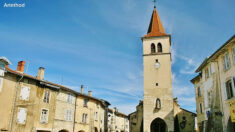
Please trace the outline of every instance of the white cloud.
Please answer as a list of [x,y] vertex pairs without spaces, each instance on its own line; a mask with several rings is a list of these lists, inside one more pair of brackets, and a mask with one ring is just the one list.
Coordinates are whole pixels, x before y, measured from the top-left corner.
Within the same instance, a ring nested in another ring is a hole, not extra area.
[[177,55],[177,57],[185,62],[185,64],[182,64],[184,63],[181,64],[186,66],[182,66],[182,67],[179,72],[182,74],[194,74],[197,67],[198,67],[199,63],[197,62],[192,58],[180,55]]
[[181,97],[192,95],[194,90],[193,91],[190,87],[180,86],[181,85],[177,86],[173,85],[173,93],[175,97],[183,98]]
[[196,101],[194,97],[180,97],[182,98],[178,98],[178,102],[179,100],[180,104],[183,104],[183,106],[192,105],[194,105]]
[[175,47],[171,47],[171,55],[172,63],[173,65],[176,61],[176,55],[177,57],[176,48]]

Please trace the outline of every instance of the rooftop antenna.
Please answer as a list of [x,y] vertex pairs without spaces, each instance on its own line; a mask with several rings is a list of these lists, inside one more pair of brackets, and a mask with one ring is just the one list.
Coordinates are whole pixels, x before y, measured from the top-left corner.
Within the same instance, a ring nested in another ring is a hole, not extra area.
[[156,8],[156,0],[153,1],[154,4],[154,8]]
[[27,60],[27,66],[25,74],[26,73],[28,72],[29,63],[30,63],[28,59]]
[[61,85],[63,85],[63,75],[61,75]]

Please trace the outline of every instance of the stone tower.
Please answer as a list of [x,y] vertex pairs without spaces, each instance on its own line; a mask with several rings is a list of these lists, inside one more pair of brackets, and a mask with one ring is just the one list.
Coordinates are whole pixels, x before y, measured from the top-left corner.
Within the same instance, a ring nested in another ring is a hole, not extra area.
[[142,37],[143,45],[143,64],[144,72],[143,70],[144,78],[144,113],[143,117],[144,123],[144,132],[168,132],[166,131],[173,132],[174,130],[174,126],[173,103],[172,87],[171,68],[171,51],[170,53],[171,42],[170,35],[166,34],[157,12],[156,7],[154,7],[153,13],[151,19],[148,30],[146,35]]

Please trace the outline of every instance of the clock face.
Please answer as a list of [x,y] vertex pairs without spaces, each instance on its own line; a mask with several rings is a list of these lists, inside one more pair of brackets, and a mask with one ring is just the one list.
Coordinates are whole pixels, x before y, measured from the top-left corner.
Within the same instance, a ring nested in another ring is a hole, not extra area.
[[156,62],[155,64],[155,68],[157,68],[157,70],[160,66],[160,63]]

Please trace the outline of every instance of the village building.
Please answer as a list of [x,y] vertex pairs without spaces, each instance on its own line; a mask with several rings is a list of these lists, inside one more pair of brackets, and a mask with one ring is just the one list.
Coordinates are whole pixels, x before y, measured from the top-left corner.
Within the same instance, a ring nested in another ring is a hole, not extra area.
[[[194,113],[180,107],[180,106],[178,103],[177,98],[174,98],[174,132],[194,132],[196,131],[195,124],[195,117],[198,116]],[[130,132],[143,132],[143,101],[140,101],[138,106],[136,106],[136,111],[130,114],[129,115],[130,128]]]
[[[179,130],[184,131],[194,131],[194,121],[196,114],[193,113],[179,107],[179,105],[174,105],[175,102],[173,98],[172,88],[171,65],[171,50],[170,52],[171,44],[171,36],[165,32],[164,28],[162,24],[159,16],[157,12],[156,7],[154,7],[147,34],[142,37],[143,47],[143,67],[144,89],[144,99],[139,104],[136,108],[136,112],[130,114],[130,132],[171,132]],[[179,127],[180,124],[182,124],[180,128]]]
[[[44,68],[40,68],[37,76],[33,77],[24,73],[25,62],[21,60],[18,64],[17,70],[15,71],[9,68],[7,62],[6,65],[1,65],[2,73],[1,81],[0,100],[0,115],[2,119],[0,122],[0,131],[16,131],[20,132],[29,131],[39,131],[37,132],[46,131],[52,131],[53,126],[54,122],[55,110],[56,98],[57,92],[58,94],[59,87],[53,85],[43,80],[44,76],[43,72],[41,70]],[[4,57],[0,58],[1,63],[5,61]]]
[[75,113],[74,115],[76,108],[76,100],[77,94],[73,91],[69,89],[61,88],[57,95],[56,100],[56,107],[54,121],[54,127],[53,131],[56,132],[72,132],[74,131],[75,119]]
[[230,132],[235,131],[235,117],[234,113],[235,103],[235,34],[209,57],[204,60],[201,65],[197,68],[196,72],[198,75],[190,81],[194,84],[195,91],[196,104],[198,119],[198,125],[201,132],[219,131]]
[[110,104],[110,103],[104,100],[96,98],[92,96],[92,91],[88,91],[88,94],[84,94],[83,89],[83,84],[81,87],[81,92],[79,96],[77,96],[76,100],[76,104],[77,108],[76,109],[76,113],[75,113],[77,118],[75,120],[75,128],[74,132],[108,132],[108,107]]
[[112,109],[109,108],[108,113],[108,132],[129,132],[129,121],[128,116],[118,111],[119,110],[115,107]]
[[84,94],[81,90],[81,93],[78,92],[61,85],[57,84],[44,80],[44,76],[45,68],[40,67],[38,71],[38,75],[34,77],[24,73],[25,65],[25,61],[20,61],[18,64],[17,70],[13,70],[9,68],[10,62],[6,57],[0,57],[0,115],[2,119],[0,122],[0,131],[21,132],[88,132],[92,131],[99,132],[108,132],[108,107],[110,103],[104,100],[93,97],[91,91],[87,94]]
[[181,108],[179,104],[178,103],[177,98],[174,98],[174,132],[195,132],[197,129],[195,125],[195,119],[197,115],[194,113],[185,109]]

